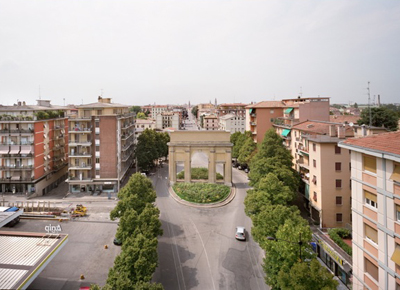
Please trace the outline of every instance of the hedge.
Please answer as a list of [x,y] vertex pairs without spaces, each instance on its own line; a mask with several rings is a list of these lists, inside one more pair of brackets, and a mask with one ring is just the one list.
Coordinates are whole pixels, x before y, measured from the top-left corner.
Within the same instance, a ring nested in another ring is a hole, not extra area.
[[[191,179],[194,180],[198,180],[203,179],[207,180],[208,178],[208,169],[206,168],[191,168]],[[184,179],[184,171],[182,171],[177,174],[177,178],[180,179]],[[216,179],[219,180],[223,180],[223,176],[219,173],[216,173]]]
[[352,256],[352,250],[351,246],[350,246],[343,241],[343,239],[347,238],[351,238],[351,233],[348,229],[340,228],[329,229],[328,233],[331,239],[339,246],[349,255]]
[[220,201],[225,199],[229,195],[230,191],[230,187],[225,185],[218,184],[202,183],[175,183],[173,186],[175,193],[181,198],[188,201],[196,203],[212,203]]

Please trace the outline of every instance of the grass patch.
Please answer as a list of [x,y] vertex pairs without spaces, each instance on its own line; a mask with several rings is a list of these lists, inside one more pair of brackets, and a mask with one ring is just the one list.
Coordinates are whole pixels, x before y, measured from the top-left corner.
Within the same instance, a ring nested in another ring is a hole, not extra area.
[[[208,179],[208,169],[206,168],[191,168],[191,179],[194,180]],[[177,174],[177,178],[180,179],[184,179],[184,171],[182,171]],[[216,173],[216,179],[219,180],[223,180],[223,176],[219,173]]]
[[175,183],[173,186],[175,193],[181,198],[187,201],[197,203],[212,203],[220,201],[224,199],[229,195],[230,191],[230,187],[225,185],[218,184],[202,183]]
[[331,239],[339,246],[349,255],[352,256],[352,248],[347,244],[342,239],[351,238],[351,233],[348,229],[342,228],[335,228],[329,230],[328,233]]

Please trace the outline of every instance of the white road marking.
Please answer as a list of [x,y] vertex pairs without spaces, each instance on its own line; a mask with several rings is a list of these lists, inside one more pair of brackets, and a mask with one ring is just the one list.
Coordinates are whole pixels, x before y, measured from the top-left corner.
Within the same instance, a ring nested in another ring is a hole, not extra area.
[[210,274],[211,280],[213,285],[213,289],[215,290],[216,289],[215,286],[214,281],[212,275],[212,273],[209,261],[206,249],[205,248],[202,238],[196,226],[190,218],[190,221],[194,227],[200,239],[206,259]]

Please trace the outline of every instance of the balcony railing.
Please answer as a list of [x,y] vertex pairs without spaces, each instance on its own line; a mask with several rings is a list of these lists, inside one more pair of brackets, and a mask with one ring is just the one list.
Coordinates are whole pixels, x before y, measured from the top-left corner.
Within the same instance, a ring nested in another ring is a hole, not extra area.
[[80,146],[78,145],[85,146],[91,146],[92,144],[92,142],[86,141],[71,141],[71,139],[69,142],[69,146]]
[[69,133],[91,133],[92,131],[92,127],[83,127],[85,128],[77,127],[72,127],[74,128],[69,128]]
[[0,133],[4,133],[8,134],[15,133],[32,133],[35,131],[32,129],[18,129],[14,128],[10,129],[9,128],[7,129],[0,129]]
[[30,171],[33,167],[33,165],[25,165],[23,164],[19,165],[15,164],[12,164],[8,165],[4,165],[0,166],[0,169],[4,169],[9,170],[9,169],[24,170],[24,169],[28,170],[29,169]]
[[77,177],[72,177],[70,176],[67,181],[67,182],[70,181],[88,181],[92,180],[92,177],[88,176],[90,177],[81,177],[83,178]]
[[9,141],[5,142],[1,142],[0,145],[32,145],[35,143],[32,141],[28,141],[18,142]]
[[69,155],[71,157],[78,157],[78,156],[80,157],[91,158],[92,156],[90,152],[70,152]]
[[7,177],[1,178],[0,176],[0,181],[5,182],[9,182],[9,183],[21,181],[31,181],[35,179],[31,177],[26,178],[28,177],[22,177],[18,176],[16,177]]
[[91,170],[92,168],[92,166],[90,165],[83,164],[81,165],[69,165],[71,166],[67,169],[72,170]]

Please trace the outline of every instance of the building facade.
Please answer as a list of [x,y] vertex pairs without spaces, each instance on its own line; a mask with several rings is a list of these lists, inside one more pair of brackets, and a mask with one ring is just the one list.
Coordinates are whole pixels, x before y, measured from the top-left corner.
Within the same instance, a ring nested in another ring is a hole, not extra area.
[[52,106],[48,100],[38,100],[38,105],[26,105],[24,101],[12,106],[0,106],[0,192],[21,193],[28,195],[43,195],[59,185],[67,177],[68,151],[68,125],[67,118],[63,116],[65,112],[64,107],[56,106]]
[[218,117],[215,115],[207,115],[203,117],[203,127],[205,130],[212,131],[218,130],[219,125],[218,122]]
[[353,258],[353,290],[363,289],[396,290],[400,289],[400,131],[370,136],[362,138],[354,138],[343,141],[338,145],[343,149],[351,150],[352,211],[353,227],[352,238]]
[[234,103],[228,104],[230,103],[227,103],[218,105],[216,111],[216,115],[219,117],[230,114],[233,115],[243,118],[247,117],[246,116],[246,108],[247,104],[239,103]]
[[217,129],[224,131],[228,131],[232,134],[236,132],[240,132],[244,134],[246,126],[245,121],[245,117],[241,115],[225,114],[227,115],[220,116],[218,122],[220,123],[218,124],[219,128]]
[[177,111],[176,113],[172,112],[164,112],[156,115],[156,129],[162,130],[166,128],[173,128],[178,131],[181,127],[181,120],[180,115]]
[[98,102],[79,106],[76,107],[78,113],[69,117],[68,121],[69,125],[69,163],[68,174],[69,192],[73,193],[85,191],[92,192],[118,192],[120,187],[120,183],[126,176],[129,169],[134,163],[134,150],[135,114],[129,111],[129,106],[111,103],[111,99],[99,97]]

